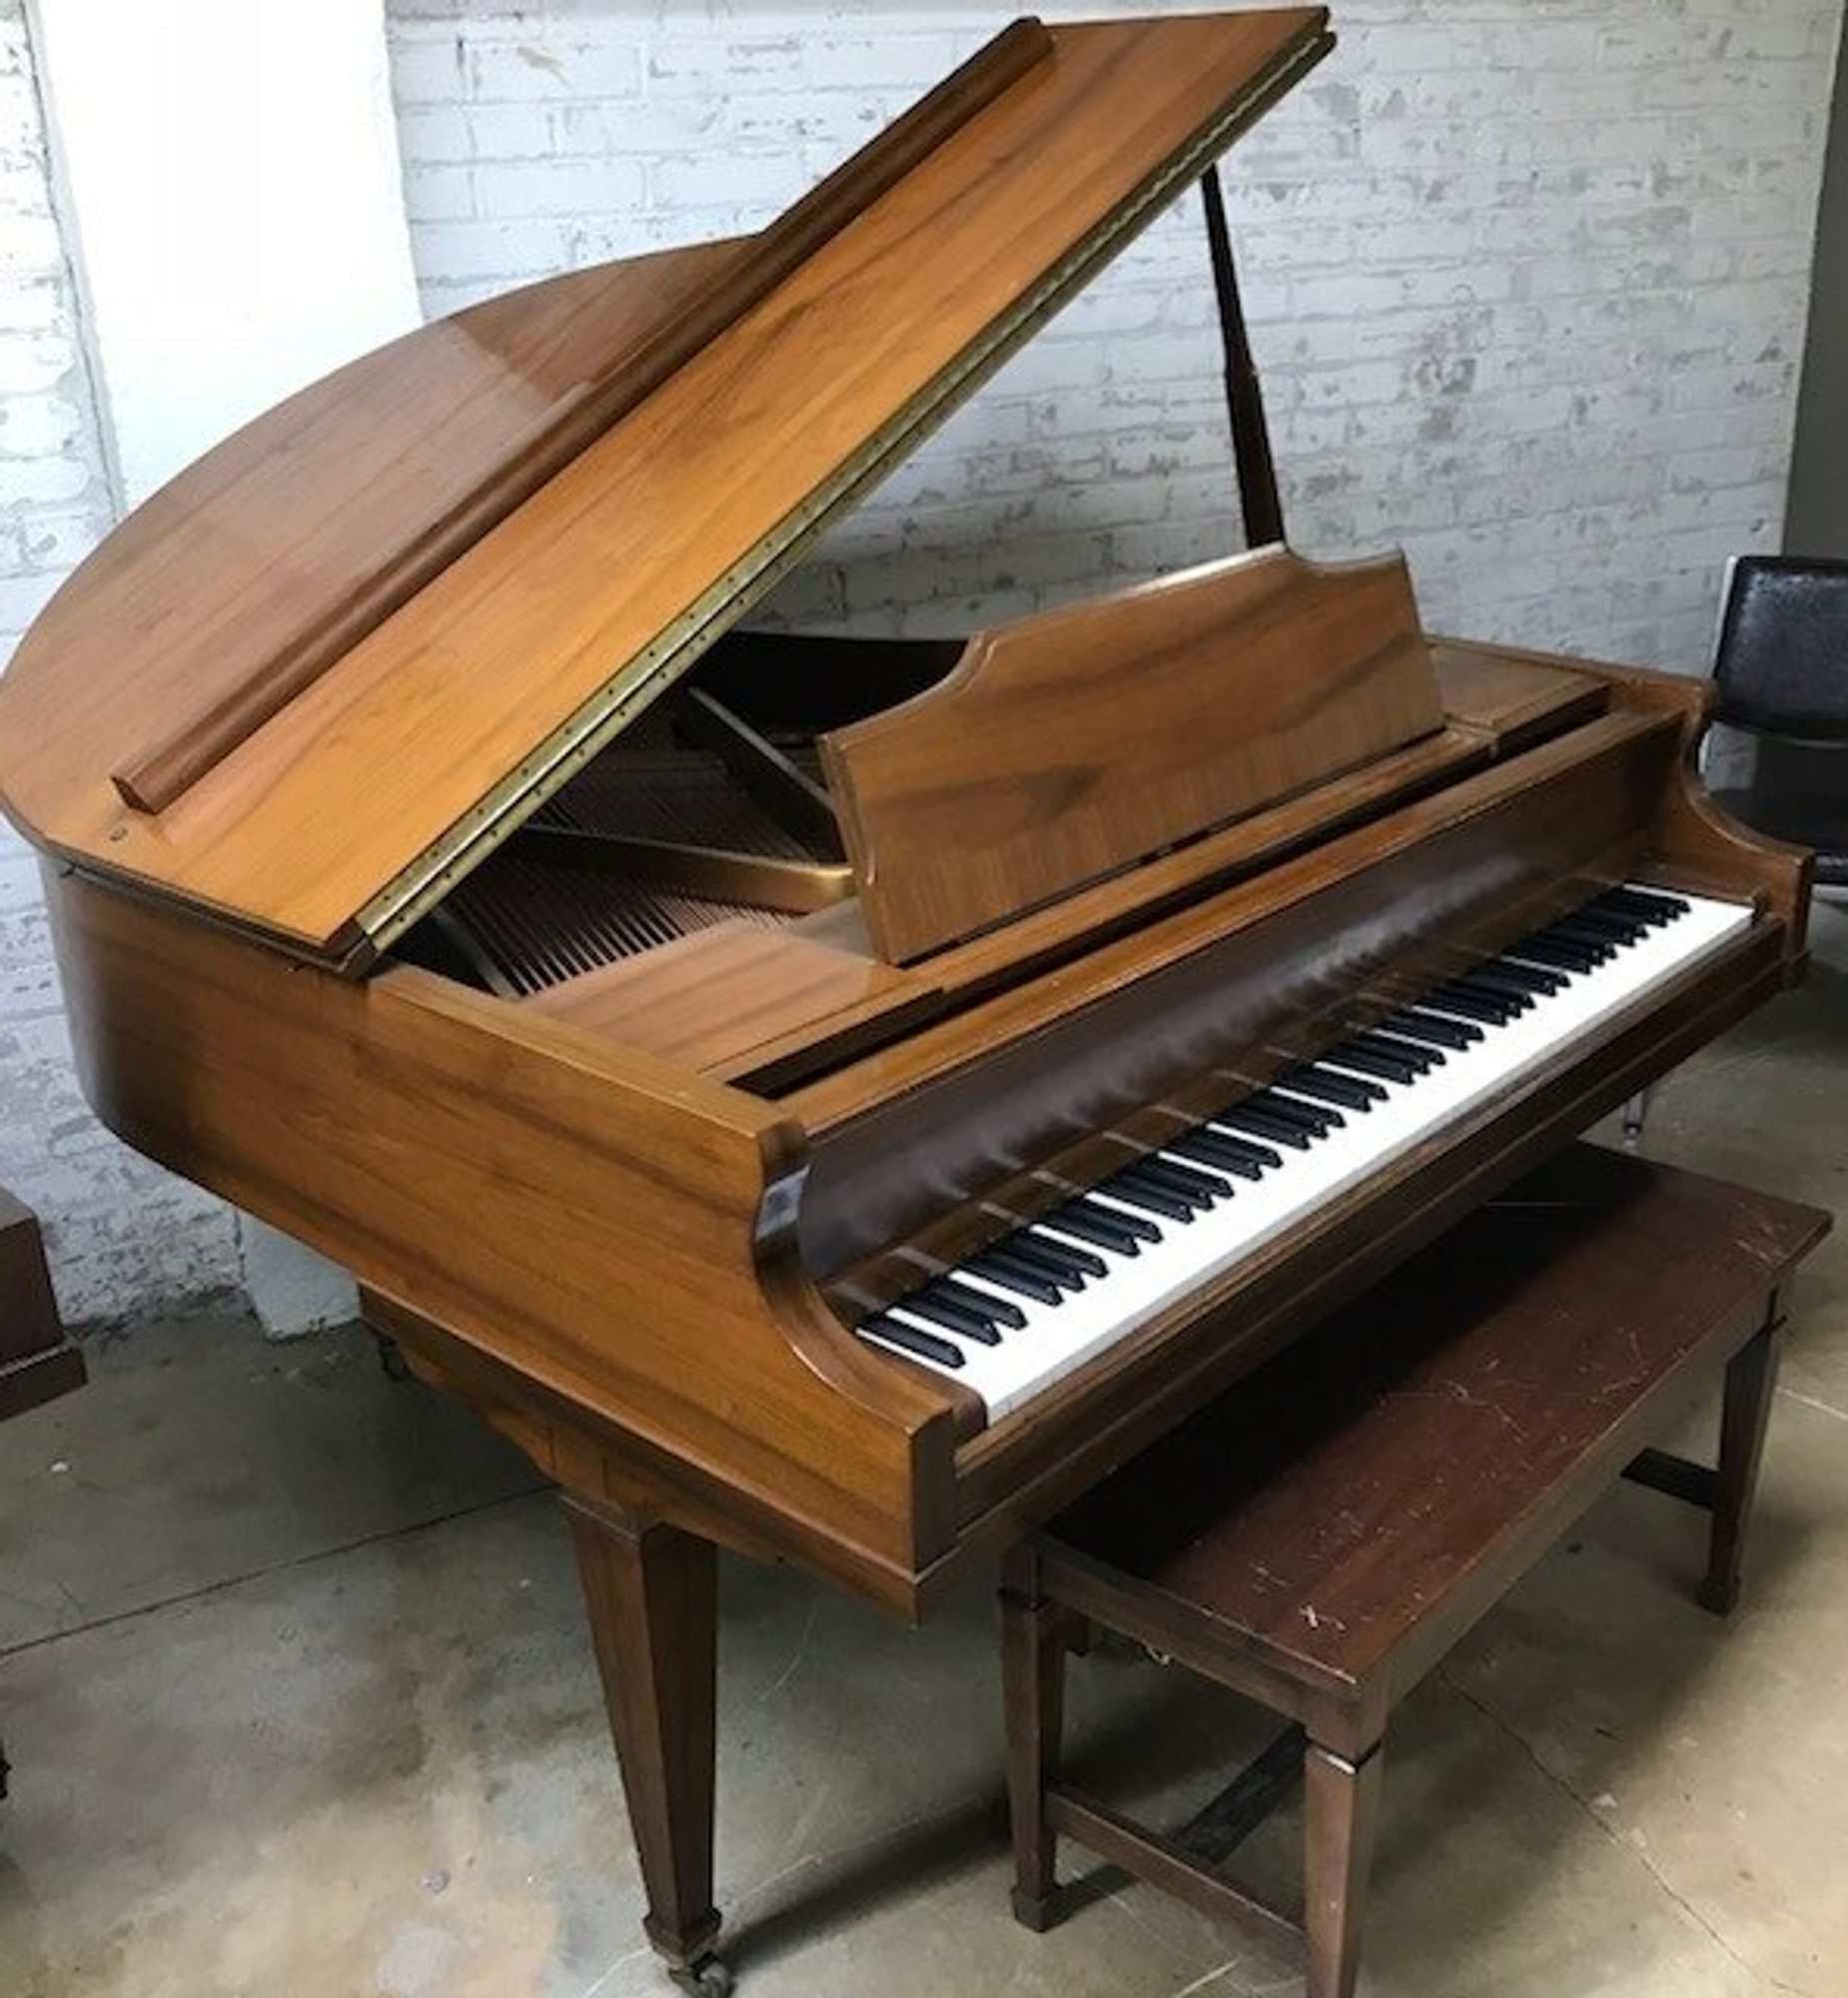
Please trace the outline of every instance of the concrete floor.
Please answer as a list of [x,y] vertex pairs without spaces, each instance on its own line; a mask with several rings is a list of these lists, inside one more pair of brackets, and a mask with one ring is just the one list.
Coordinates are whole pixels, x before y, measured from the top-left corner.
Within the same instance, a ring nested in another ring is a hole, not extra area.
[[[425,1389],[389,1385],[357,1333],[275,1349],[224,1316],[93,1349],[90,1390],[0,1430],[0,1713],[16,1775],[0,1817],[0,1998],[621,1998],[664,1989],[638,1937],[638,1889],[563,1530],[524,1463]],[[1693,1515],[1635,1488],[1614,1492],[1405,1704],[1393,1735],[1363,1987],[1368,1998],[1715,1998],[1848,1992],[1848,1329],[1845,1231],[1811,1265],[1776,1414],[1742,1610],[1724,1626],[1692,1606],[1700,1534]],[[1013,1998],[1237,1998],[1291,1988],[1279,1966],[1154,1892],[1106,1877],[1062,1928],[1036,1939],[1008,1918],[995,1653],[985,1597],[911,1636],[798,1576],[726,1569],[718,1873],[732,1959],[751,1998],[998,1993]],[[1848,914],[1820,910],[1812,982],[1672,1078],[1651,1113],[1649,1150],[1833,1207],[1848,1161]],[[1074,1738],[1098,1784],[1184,1812],[1263,1732],[1246,1709],[1146,1660],[1104,1653],[1076,1665]],[[1256,1839],[1249,1863],[1267,1881],[1289,1879],[1290,1822]]]

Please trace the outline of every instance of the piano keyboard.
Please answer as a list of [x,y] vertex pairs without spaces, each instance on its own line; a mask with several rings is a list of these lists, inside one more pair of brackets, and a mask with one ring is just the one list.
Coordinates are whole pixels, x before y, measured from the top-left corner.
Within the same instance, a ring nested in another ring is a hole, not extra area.
[[1750,925],[1751,910],[1733,903],[1625,886],[1608,892],[1234,1104],[1141,1161],[861,1322],[858,1336],[973,1388],[995,1419],[1017,1408],[1319,1207],[1536,1069]]

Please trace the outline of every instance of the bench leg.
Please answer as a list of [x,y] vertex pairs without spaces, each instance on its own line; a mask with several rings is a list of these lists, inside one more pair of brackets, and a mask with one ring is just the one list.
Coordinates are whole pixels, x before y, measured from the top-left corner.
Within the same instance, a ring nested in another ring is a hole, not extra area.
[[1037,1562],[1029,1550],[1017,1550],[1008,1560],[1001,1597],[1002,1653],[1010,1814],[1016,1875],[1012,1906],[1017,1919],[1038,1933],[1050,1926],[1056,1885],[1056,1838],[1046,1812],[1047,1788],[1057,1777],[1062,1743],[1066,1640],[1066,1613],[1040,1594]]
[[1304,1756],[1306,1991],[1306,1998],[1352,1998],[1358,1974],[1362,1925],[1375,1836],[1384,1754],[1379,1743],[1356,1761],[1311,1742]]
[[1739,1592],[1745,1534],[1755,1494],[1783,1342],[1781,1315],[1774,1300],[1767,1324],[1729,1363],[1725,1379],[1720,1445],[1714,1493],[1708,1568],[1696,1594],[1702,1606],[1720,1616],[1734,1608]]

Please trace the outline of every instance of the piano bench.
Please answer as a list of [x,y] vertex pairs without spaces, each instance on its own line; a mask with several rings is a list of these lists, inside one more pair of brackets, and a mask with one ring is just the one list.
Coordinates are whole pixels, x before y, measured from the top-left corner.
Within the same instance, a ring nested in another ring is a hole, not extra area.
[[[1619,1476],[1628,1475],[1711,1510],[1710,1544],[1699,1600],[1718,1614],[1731,1609],[1780,1349],[1784,1284],[1829,1224],[1820,1211],[1580,1144],[1485,1208],[1091,1493],[1008,1557],[1001,1598],[1017,1918],[1042,1929],[1056,1912],[1055,1843],[1062,1834],[1258,1937],[1306,1971],[1308,1998],[1348,1998],[1353,1990],[1388,1715],[1395,1703]],[[1066,1648],[1091,1625],[1119,1633],[1276,1711],[1290,1726],[1186,1831],[1168,1837],[1143,1827],[1061,1777],[1060,1736]],[[1304,1913],[1300,1921],[1239,1890],[1221,1868],[1232,1849],[1299,1778],[1304,1786]],[[1723,1369],[1724,1401],[1716,1470],[1645,1449]]]

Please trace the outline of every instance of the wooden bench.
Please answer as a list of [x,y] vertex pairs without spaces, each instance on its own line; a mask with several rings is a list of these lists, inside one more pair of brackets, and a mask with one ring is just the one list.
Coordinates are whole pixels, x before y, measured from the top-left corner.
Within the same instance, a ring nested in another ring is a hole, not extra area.
[[[1055,1842],[1062,1834],[1272,1944],[1306,1971],[1309,1998],[1348,1998],[1353,1989],[1388,1717],[1395,1703],[1621,1474],[1710,1509],[1710,1542],[1700,1601],[1719,1614],[1732,1607],[1780,1347],[1782,1287],[1829,1225],[1824,1213],[1691,1174],[1579,1145],[1457,1229],[1145,1457],[1131,1464],[1010,1556],[1002,1594],[1016,1916],[1037,1930],[1055,1913]],[[1061,1779],[1060,1740],[1065,1652],[1092,1625],[1121,1633],[1273,1709],[1293,1724],[1185,1833],[1164,1837]],[[1300,1921],[1239,1890],[1222,1869],[1230,1850],[1299,1778],[1304,1784],[1304,1912]],[[1645,1449],[1723,1368],[1725,1392],[1716,1470]]]

